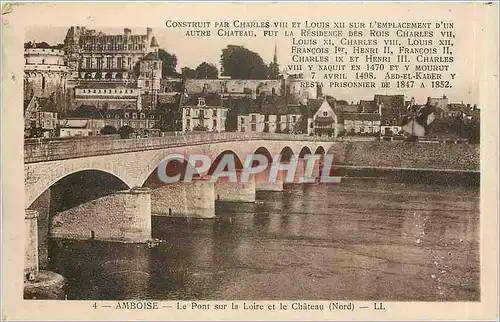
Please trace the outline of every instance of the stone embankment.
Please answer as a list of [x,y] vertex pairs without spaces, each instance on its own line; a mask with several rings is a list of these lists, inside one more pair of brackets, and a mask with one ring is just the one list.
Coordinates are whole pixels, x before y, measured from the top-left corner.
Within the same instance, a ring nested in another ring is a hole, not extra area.
[[355,166],[371,168],[393,168],[434,169],[472,171],[480,171],[480,150],[479,145],[465,144],[435,143],[401,142],[383,142],[373,141],[371,142],[344,142],[334,145],[329,152],[335,154],[335,165],[340,166]]

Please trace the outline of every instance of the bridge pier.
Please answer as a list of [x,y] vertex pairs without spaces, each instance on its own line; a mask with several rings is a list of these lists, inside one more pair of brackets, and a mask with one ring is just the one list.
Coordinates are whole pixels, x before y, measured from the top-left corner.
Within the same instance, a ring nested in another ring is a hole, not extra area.
[[26,279],[31,274],[33,278],[37,276],[39,272],[38,253],[38,222],[37,224],[38,212],[34,210],[25,209],[25,251],[24,274]]
[[214,183],[209,181],[204,178],[193,178],[192,182],[180,182],[166,185],[152,190],[152,214],[156,216],[177,217],[208,218],[215,218],[215,192]]
[[256,174],[255,179],[255,187],[256,191],[272,191],[279,192],[284,190],[284,175],[283,171],[279,170],[276,178],[274,182],[270,182],[270,166],[265,171]]
[[215,184],[215,201],[238,202],[255,202],[255,198],[256,184],[254,175],[250,175],[248,181],[248,182],[241,183],[241,177],[242,171],[237,169],[237,182],[229,182],[229,178],[225,177],[219,178]]
[[122,191],[106,196],[97,199],[72,208],[57,214],[52,221],[51,237],[73,239],[81,239],[86,240],[90,239],[123,242],[128,243],[143,243],[151,239],[151,189],[147,188],[136,187],[129,190]]
[[38,224],[37,222],[38,212],[34,210],[25,209],[25,245],[24,268],[24,280],[23,295],[24,299],[64,299],[64,292],[65,280],[63,276],[53,272],[44,270],[39,270],[38,255]]
[[136,187],[129,190],[123,191],[119,191],[116,195],[124,197],[124,217],[121,227],[122,240],[128,242],[146,242],[151,239],[151,189],[139,187]]

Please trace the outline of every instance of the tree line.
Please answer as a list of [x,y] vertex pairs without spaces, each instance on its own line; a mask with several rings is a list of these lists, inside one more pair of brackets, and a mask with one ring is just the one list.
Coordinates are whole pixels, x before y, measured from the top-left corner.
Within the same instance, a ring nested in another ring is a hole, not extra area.
[[[227,76],[236,79],[279,79],[279,66],[277,62],[273,62],[266,64],[260,55],[242,46],[229,45],[222,50],[220,62],[222,69],[222,76]],[[202,62],[195,68],[187,67],[183,67],[180,74],[176,70],[178,60],[176,54],[171,54],[163,49],[159,49],[159,58],[162,62],[163,67],[162,74],[163,78],[170,77],[176,77],[196,79],[217,79],[219,76],[219,70],[214,64],[207,62]]]

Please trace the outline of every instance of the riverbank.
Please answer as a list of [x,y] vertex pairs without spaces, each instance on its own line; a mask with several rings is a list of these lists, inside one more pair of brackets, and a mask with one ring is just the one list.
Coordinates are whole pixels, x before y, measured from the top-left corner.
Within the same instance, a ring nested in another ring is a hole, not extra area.
[[380,168],[417,169],[423,171],[427,169],[431,171],[437,169],[473,171],[480,171],[480,146],[471,144],[435,143],[409,142],[394,142],[372,141],[370,142],[340,142],[332,147],[329,152],[334,154],[334,166],[357,166],[367,168]]

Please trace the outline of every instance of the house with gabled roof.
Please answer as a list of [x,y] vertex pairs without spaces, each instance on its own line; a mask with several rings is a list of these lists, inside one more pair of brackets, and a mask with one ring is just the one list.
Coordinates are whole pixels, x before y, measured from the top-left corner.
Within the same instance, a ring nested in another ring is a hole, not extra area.
[[25,137],[52,137],[57,135],[58,123],[58,114],[53,97],[38,97],[33,95],[30,100],[24,101],[24,121]]

